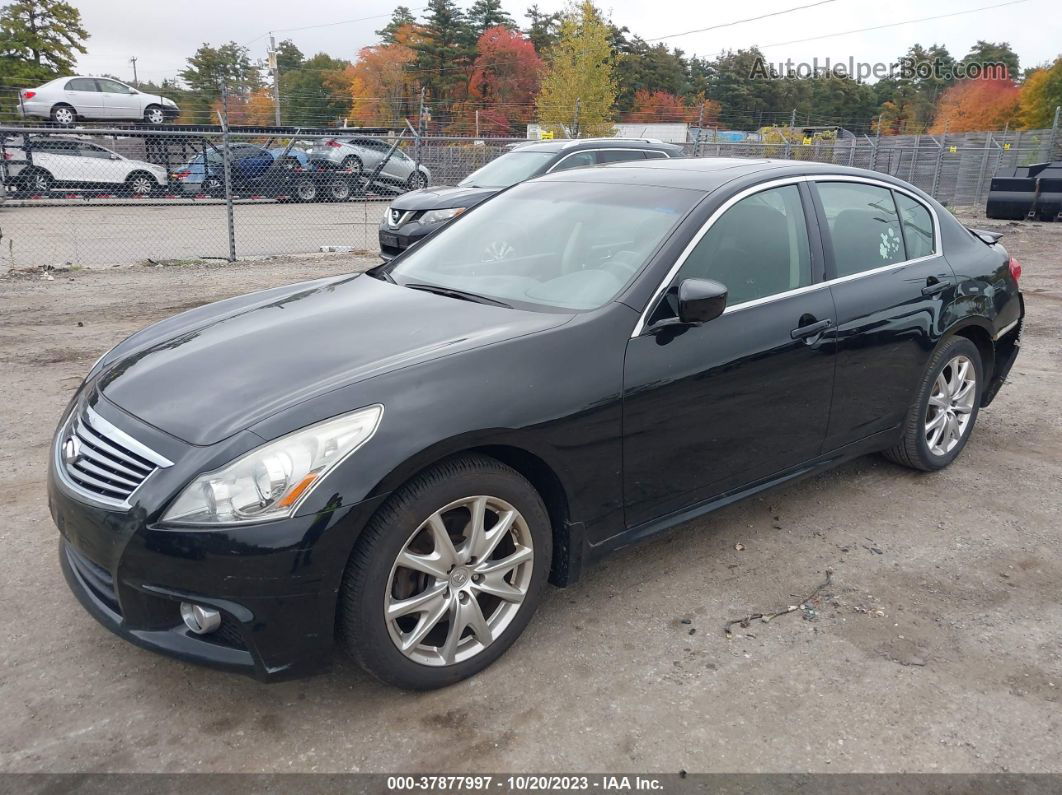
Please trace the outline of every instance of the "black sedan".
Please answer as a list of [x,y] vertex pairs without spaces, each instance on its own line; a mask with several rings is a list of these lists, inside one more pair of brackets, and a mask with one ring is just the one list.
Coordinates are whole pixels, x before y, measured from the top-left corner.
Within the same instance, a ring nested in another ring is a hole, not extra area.
[[[871,172],[805,163],[704,159],[646,162],[555,174],[520,184],[471,210],[430,240],[364,275],[333,277],[230,299],[174,316],[130,337],[96,363],[61,419],[52,449],[48,504],[61,533],[60,562],[70,587],[88,611],[111,630],[141,646],[271,679],[317,669],[336,642],[373,674],[400,687],[429,688],[453,683],[486,667],[509,647],[529,622],[548,581],[566,586],[601,555],[752,494],[878,450],[905,466],[932,472],[952,463],[969,440],[980,410],[993,400],[1017,356],[1024,312],[1017,264],[991,234],[968,231],[939,203],[902,181]],[[502,258],[478,258],[503,227],[510,250]]]

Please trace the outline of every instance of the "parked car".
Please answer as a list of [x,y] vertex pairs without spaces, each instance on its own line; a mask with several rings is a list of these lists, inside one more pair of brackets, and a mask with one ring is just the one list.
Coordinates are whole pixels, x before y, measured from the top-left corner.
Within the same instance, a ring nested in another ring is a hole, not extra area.
[[60,125],[69,126],[80,120],[98,121],[103,120],[141,121],[159,126],[180,113],[176,102],[157,94],[146,93],[113,79],[82,76],[69,76],[55,79],[35,88],[20,90],[18,112],[21,116],[48,119]]
[[430,172],[423,164],[418,169],[414,160],[398,148],[391,152],[392,144],[385,141],[363,136],[337,138],[317,141],[308,151],[311,160],[326,163],[333,167],[350,172],[359,177],[368,178],[383,161],[377,180],[409,191],[430,185]]
[[[238,143],[230,145],[230,171],[233,192],[237,194],[257,194],[265,196],[289,198],[305,202],[320,200],[344,201],[353,194],[352,177],[332,171],[315,171],[306,153],[298,148],[276,147],[270,150],[252,144]],[[203,194],[215,197],[225,196],[223,152],[211,146],[204,154],[199,154],[172,174],[172,178],[186,194]]]
[[[490,665],[519,637],[543,597],[546,581],[570,585],[593,559],[725,505],[876,450],[913,469],[932,471],[951,465],[971,437],[979,412],[994,399],[1018,354],[1024,311],[1017,263],[992,234],[970,232],[928,194],[885,174],[827,164],[739,159],[664,160],[554,173],[513,187],[472,209],[421,245],[363,275],[334,276],[205,305],[150,326],[118,345],[93,366],[62,416],[52,445],[48,505],[61,534],[60,562],[68,584],[86,609],[108,629],[143,647],[272,679],[315,670],[336,642],[377,678],[406,688],[430,688],[454,683]],[[487,260],[479,255],[501,236],[511,245],[509,257]]]
[[[440,186],[405,193],[394,200],[382,218],[378,234],[382,259],[388,260],[436,231],[453,218],[503,189],[521,181],[550,172],[631,160],[683,157],[685,153],[681,147],[651,139],[607,139],[556,140],[547,142],[508,145],[509,151],[469,175],[456,186]],[[502,240],[497,255],[504,252],[505,244]]]
[[166,186],[167,176],[165,168],[151,163],[127,158],[109,149],[87,141],[46,135],[31,137],[29,157],[20,137],[6,140],[4,150],[8,177],[20,191],[45,195],[53,188],[110,190],[135,195],[149,195]]

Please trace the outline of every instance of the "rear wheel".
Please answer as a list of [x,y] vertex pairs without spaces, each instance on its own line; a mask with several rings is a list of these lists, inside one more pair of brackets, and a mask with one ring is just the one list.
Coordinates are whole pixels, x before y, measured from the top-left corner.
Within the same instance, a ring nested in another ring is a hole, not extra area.
[[983,386],[982,364],[978,348],[966,337],[953,337],[942,344],[930,359],[914,402],[907,415],[900,443],[884,453],[886,457],[899,464],[924,471],[939,470],[951,463],[963,449],[973,430],[977,417]]
[[407,180],[407,187],[411,190],[415,190],[423,188],[427,186],[428,180],[426,174],[419,169],[411,174]]
[[330,181],[327,188],[327,196],[329,200],[339,202],[346,201],[351,197],[352,189],[350,181],[341,177],[337,177]]
[[293,194],[296,199],[301,202],[311,202],[316,200],[318,193],[317,186],[313,179],[306,178],[295,181],[293,188]]
[[166,121],[166,115],[162,107],[155,105],[151,105],[146,108],[144,114],[144,121],[149,124],[154,125],[163,125]]
[[537,492],[519,473],[489,457],[468,454],[439,465],[415,478],[394,494],[363,532],[347,566],[341,591],[340,632],[347,652],[374,676],[388,683],[411,689],[429,689],[449,685],[475,674],[495,661],[523,631],[541,598],[550,565],[552,538],[548,514]]
[[158,184],[152,176],[143,172],[134,172],[127,177],[124,186],[124,192],[129,195],[140,196],[149,196],[157,189]]
[[53,122],[59,125],[66,126],[71,126],[77,121],[77,114],[73,107],[64,104],[60,104],[53,107],[50,115]]

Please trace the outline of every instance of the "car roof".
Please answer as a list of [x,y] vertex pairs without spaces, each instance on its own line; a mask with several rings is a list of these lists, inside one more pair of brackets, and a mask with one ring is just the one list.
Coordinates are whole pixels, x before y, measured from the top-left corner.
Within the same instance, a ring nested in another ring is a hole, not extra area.
[[870,170],[806,161],[705,157],[701,158],[681,158],[623,162],[601,166],[560,171],[538,177],[533,181],[603,182],[621,184],[639,184],[699,190],[707,193],[735,180],[759,175],[762,179],[809,175],[859,176],[890,183],[925,196],[922,191],[890,175]]
[[536,152],[565,153],[590,149],[620,148],[631,149],[640,149],[658,151],[681,151],[681,147],[674,144],[665,143],[658,140],[643,138],[592,138],[588,139],[562,139],[547,141],[539,141],[520,145],[513,151],[528,152]]

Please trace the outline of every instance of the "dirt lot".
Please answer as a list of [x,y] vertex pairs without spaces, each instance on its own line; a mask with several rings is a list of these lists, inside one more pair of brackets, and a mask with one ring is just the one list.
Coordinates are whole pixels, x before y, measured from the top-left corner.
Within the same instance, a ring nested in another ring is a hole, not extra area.
[[[61,579],[43,483],[49,437],[71,390],[100,353],[138,327],[191,306],[248,290],[351,269],[351,260],[319,258],[246,264],[17,274],[0,279],[0,496],[4,503],[0,537],[0,770],[11,771],[730,771],[1062,771],[1062,325],[1062,225],[981,223],[1007,230],[1006,243],[1024,262],[1028,317],[1021,358],[996,403],[981,415],[973,440],[953,468],[935,475],[914,474],[874,457],[716,513],[660,540],[617,554],[570,590],[552,590],[525,636],[499,663],[473,680],[440,692],[414,695],[384,688],[340,660],[331,674],[275,686],[184,664],[135,648],[104,631],[77,604]],[[796,612],[723,638],[724,620],[795,603],[821,581],[828,567],[834,578],[812,613]]]

